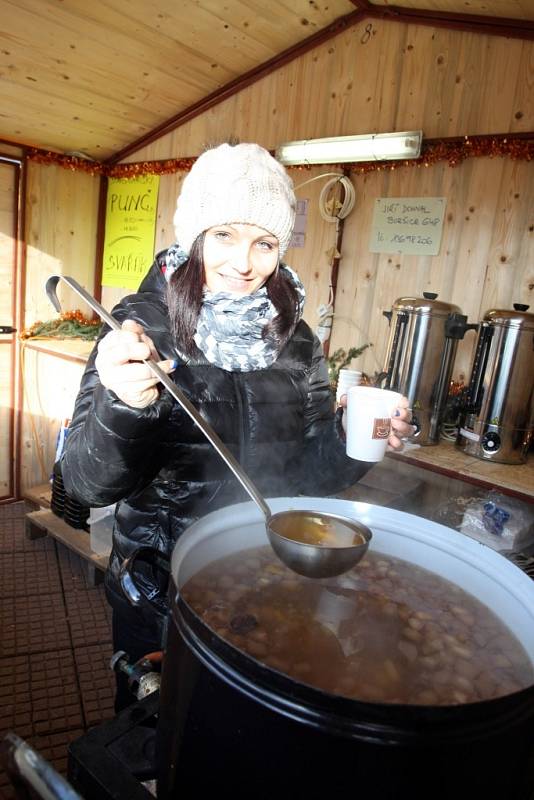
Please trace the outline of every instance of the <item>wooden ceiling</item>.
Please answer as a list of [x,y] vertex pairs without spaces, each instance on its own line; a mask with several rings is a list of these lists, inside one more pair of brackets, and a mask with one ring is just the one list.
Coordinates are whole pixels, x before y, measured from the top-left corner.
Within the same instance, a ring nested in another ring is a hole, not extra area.
[[225,96],[360,19],[377,16],[404,21],[458,27],[534,39],[534,0],[401,0],[397,3],[381,0],[151,0],[0,0],[0,139],[67,153],[83,153],[101,161],[133,149],[131,145],[156,131],[165,131],[177,123],[188,109],[195,113],[213,103],[221,93]]

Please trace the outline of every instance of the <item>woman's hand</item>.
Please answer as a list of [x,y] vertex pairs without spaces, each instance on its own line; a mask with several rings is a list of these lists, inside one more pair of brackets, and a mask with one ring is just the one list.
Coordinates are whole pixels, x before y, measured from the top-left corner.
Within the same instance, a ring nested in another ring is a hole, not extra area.
[[391,431],[388,440],[388,449],[393,451],[398,450],[402,450],[403,446],[403,439],[411,436],[416,432],[416,427],[411,423],[412,417],[412,413],[409,407],[409,400],[404,396],[400,399],[399,404],[391,418]]
[[[412,436],[416,430],[415,426],[411,423],[412,415],[408,399],[404,396],[399,400],[399,405],[395,410],[391,418],[391,431],[388,440],[388,450],[393,451],[403,449],[403,439]],[[342,425],[346,433],[346,418],[347,396],[343,395],[340,399],[340,404],[343,408]]]
[[134,408],[143,409],[156,401],[159,395],[157,385],[159,380],[142,360],[151,358],[158,362],[161,369],[168,373],[176,366],[173,360],[161,361],[152,341],[145,333],[141,325],[132,320],[124,320],[120,331],[111,331],[100,341],[95,363],[102,385],[111,390],[126,404]]

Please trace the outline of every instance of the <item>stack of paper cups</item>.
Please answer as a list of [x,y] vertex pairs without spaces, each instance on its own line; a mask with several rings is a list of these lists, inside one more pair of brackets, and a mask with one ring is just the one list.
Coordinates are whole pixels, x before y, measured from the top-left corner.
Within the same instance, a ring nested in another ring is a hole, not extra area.
[[362,377],[362,373],[353,369],[341,369],[339,373],[336,394],[336,402],[339,403],[341,396],[347,393],[347,391],[350,387],[359,385]]

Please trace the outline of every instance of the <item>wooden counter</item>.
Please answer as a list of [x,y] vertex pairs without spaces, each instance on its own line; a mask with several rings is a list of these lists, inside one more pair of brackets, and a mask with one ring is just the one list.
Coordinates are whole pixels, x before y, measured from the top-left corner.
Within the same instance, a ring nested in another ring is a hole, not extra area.
[[89,355],[95,342],[78,339],[66,339],[44,338],[21,340],[20,345],[21,377],[23,399],[20,432],[20,445],[15,451],[20,458],[16,464],[22,493],[35,486],[44,483],[50,476],[55,458],[57,438],[64,420],[71,418],[82,375]]
[[42,338],[28,339],[22,340],[21,344],[23,348],[33,350],[60,357],[66,360],[78,361],[85,363],[95,344],[95,341],[89,341],[75,338],[61,339],[53,337],[47,338]]
[[437,445],[409,449],[404,453],[388,453],[388,457],[420,467],[479,486],[498,489],[505,494],[517,497],[528,502],[534,502],[534,458],[530,457],[526,464],[516,465],[508,465],[475,458],[466,454],[451,443],[442,441]]
[[25,514],[25,521],[26,536],[31,539],[39,538],[48,535],[56,540],[81,557],[84,563],[87,581],[90,586],[98,585],[103,579],[103,574],[107,567],[109,556],[94,552],[90,545],[90,536],[88,532],[73,528],[50,510],[51,490],[50,484],[46,483],[27,490],[24,494],[24,499],[38,509]]
[[[64,545],[82,558],[86,564],[86,568],[105,572],[110,557],[96,553],[91,549],[89,533],[84,530],[75,529],[62,519],[57,516],[50,510],[45,509],[27,513],[25,519],[27,536],[31,539],[49,535]],[[94,571],[88,573],[94,576]]]

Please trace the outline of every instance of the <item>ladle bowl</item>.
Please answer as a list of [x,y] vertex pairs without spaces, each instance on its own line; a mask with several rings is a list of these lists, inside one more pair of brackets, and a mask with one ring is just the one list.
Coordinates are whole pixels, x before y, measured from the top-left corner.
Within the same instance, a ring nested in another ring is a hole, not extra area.
[[336,576],[347,571],[357,564],[366,553],[372,536],[371,530],[360,522],[329,513],[294,510],[288,510],[271,515],[267,525],[267,534],[272,548],[283,563],[295,572],[310,578],[317,579]]
[[[372,535],[370,530],[356,521],[333,514],[302,510],[289,510],[273,514],[262,495],[236,459],[190,401],[155,361],[149,358],[143,360],[207,438],[263,514],[270,543],[280,560],[296,573],[312,578],[333,577],[351,569],[365,554]],[[92,310],[114,330],[121,330],[121,324],[110,314],[73,278],[62,275],[51,275],[46,282],[46,293],[56,311],[61,312],[61,306],[56,293],[57,284],[61,280],[83,299]]]

